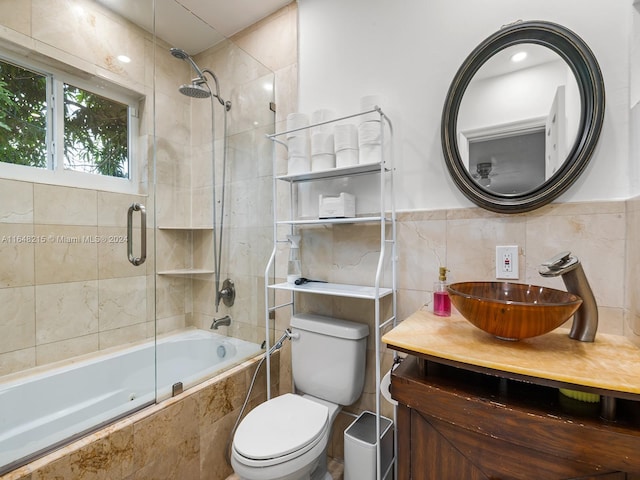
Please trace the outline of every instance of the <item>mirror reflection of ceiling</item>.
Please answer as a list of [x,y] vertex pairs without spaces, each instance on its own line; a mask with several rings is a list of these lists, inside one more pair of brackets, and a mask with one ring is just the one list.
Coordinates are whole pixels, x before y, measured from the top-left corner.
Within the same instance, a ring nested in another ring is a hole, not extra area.
[[[292,1],[288,0],[155,0],[156,16],[156,35],[171,45],[179,47],[191,55],[196,55],[274,12]],[[153,30],[153,24],[149,14],[152,10],[153,0],[97,0],[103,5],[150,32]]]
[[[576,139],[581,113],[579,92],[575,76],[565,61],[549,48],[531,43],[523,43],[506,48],[493,55],[476,73],[467,88],[460,106],[457,127],[459,144],[462,160],[474,179],[482,186],[500,193],[520,193],[536,187],[548,179],[561,167]],[[550,142],[541,149],[535,148],[535,155],[526,147],[512,149],[510,155],[500,155],[496,152],[485,152],[479,157],[472,156],[471,142],[481,142],[491,145],[488,141],[513,137],[514,141],[521,136],[546,129]],[[502,171],[510,171],[511,175],[501,177],[501,187],[495,177],[490,186],[480,181],[476,165],[486,163],[490,157],[493,164],[492,175],[497,176]],[[542,177],[533,174],[532,169],[543,171]],[[513,61],[516,55],[523,57],[520,61]],[[528,178],[523,184],[522,176]],[[531,161],[537,165],[530,166]]]

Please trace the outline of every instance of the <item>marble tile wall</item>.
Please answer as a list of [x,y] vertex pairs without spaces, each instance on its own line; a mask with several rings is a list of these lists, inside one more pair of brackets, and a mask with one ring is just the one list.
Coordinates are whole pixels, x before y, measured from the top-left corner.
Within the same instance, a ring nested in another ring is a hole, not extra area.
[[[147,294],[153,283],[152,271],[145,266],[136,269],[127,261],[126,238],[126,212],[130,203],[146,201],[140,196],[0,179],[0,256],[3,267],[0,282],[0,295],[10,311],[6,311],[0,323],[0,375],[6,374],[143,338],[153,334],[153,307],[147,304]],[[116,209],[124,213],[120,219],[113,214]]]
[[[145,265],[135,268],[127,261],[126,224],[128,206],[135,202],[146,204],[149,214],[149,224],[153,225],[152,201],[146,193],[150,171],[146,164],[152,108],[143,104],[140,109],[139,144],[139,194],[126,194],[0,178],[0,261],[3,266],[0,276],[0,296],[9,307],[0,322],[0,375],[6,374],[145,338],[154,334],[153,275],[153,254],[149,256]],[[68,72],[100,76],[142,96],[152,93],[152,79],[149,75],[151,36],[92,1],[67,2],[62,0],[18,1],[9,0],[0,4],[0,45],[20,55],[28,48],[31,56]],[[136,60],[127,65],[115,61],[116,55],[124,53]],[[153,230],[148,230],[149,251],[153,252]],[[70,20],[75,25],[71,35],[68,27]],[[137,226],[133,235],[138,238],[141,230]]]
[[[248,389],[259,359],[252,359],[177,396],[143,410],[0,477],[0,480],[46,480],[50,479],[141,480],[158,479],[223,480],[233,472],[226,460],[226,444],[247,394]],[[264,401],[266,380],[265,369],[263,364],[250,397],[247,411]],[[278,393],[277,373],[279,366],[279,354],[272,356],[272,391]]]
[[[264,135],[273,132],[273,114],[269,109],[269,101],[276,101],[275,127],[283,122],[295,103],[296,94],[297,36],[297,4],[292,3],[197,57],[197,62],[213,69],[219,78],[223,98],[232,100],[232,107],[229,116],[229,128],[225,217],[221,280],[228,276],[235,282],[237,299],[233,308],[221,305],[217,314],[210,295],[213,290],[212,279],[197,279],[193,281],[193,325],[207,329],[214,317],[230,314],[233,320],[231,326],[221,329],[233,336],[260,343],[264,338],[264,270],[272,250],[273,227],[272,204],[272,144]],[[199,152],[192,174],[194,178],[203,178],[209,167],[206,143],[207,133],[202,126],[194,126],[194,141]],[[195,246],[196,255],[207,259],[207,238]],[[195,188],[206,198],[208,185],[202,184]],[[215,122],[220,126],[223,121],[221,109],[217,109]],[[216,182],[221,182],[220,162],[217,163]],[[218,159],[221,159],[221,140],[216,143]],[[280,335],[283,327],[277,326],[271,335]],[[268,90],[267,85],[275,88],[275,92]]]
[[627,219],[626,223],[627,227],[627,239],[625,261],[626,278],[625,299],[625,311],[626,315],[625,328],[625,335],[637,345],[640,347],[640,290],[638,286],[640,283],[640,197],[636,197],[627,201]]

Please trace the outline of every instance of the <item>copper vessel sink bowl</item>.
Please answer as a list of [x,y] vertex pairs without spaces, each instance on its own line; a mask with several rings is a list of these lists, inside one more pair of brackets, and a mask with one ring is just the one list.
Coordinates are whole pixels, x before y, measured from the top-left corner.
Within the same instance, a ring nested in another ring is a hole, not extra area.
[[463,316],[470,323],[482,330],[504,340],[518,340],[538,336],[549,332],[560,326],[574,314],[582,303],[582,299],[576,295],[563,291],[540,286],[506,282],[461,282],[452,284],[447,287],[452,303]]

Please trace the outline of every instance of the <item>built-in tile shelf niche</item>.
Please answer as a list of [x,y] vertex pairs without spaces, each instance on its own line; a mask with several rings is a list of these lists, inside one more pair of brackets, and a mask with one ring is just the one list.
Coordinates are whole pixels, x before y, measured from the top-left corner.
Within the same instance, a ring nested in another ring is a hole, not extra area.
[[[213,275],[216,270],[205,268],[194,268],[181,268],[161,270],[157,272],[158,275],[177,276],[190,276]],[[175,231],[208,232],[213,232],[213,227],[209,226],[188,227],[182,226],[168,226],[164,225],[157,228],[160,230]]]

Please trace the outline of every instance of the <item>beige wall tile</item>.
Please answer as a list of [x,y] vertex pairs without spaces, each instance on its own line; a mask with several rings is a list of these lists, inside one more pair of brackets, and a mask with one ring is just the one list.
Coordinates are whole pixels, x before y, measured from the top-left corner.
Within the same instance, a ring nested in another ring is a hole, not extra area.
[[29,287],[21,287],[0,289],[0,303],[3,307],[3,312],[0,318],[0,353],[3,353],[35,346],[35,288],[31,286]]
[[[483,218],[465,219],[461,220],[457,219],[447,221],[446,266],[450,271],[447,278],[451,281],[476,280],[491,280],[495,278],[495,246],[500,245],[525,245],[525,223],[523,218],[518,216],[511,218],[500,217],[489,221]],[[433,277],[435,282],[437,273],[434,272]],[[521,257],[520,265],[525,265]]]
[[233,41],[239,46],[274,71],[297,61],[297,7],[293,4],[279,10],[273,14],[232,37]]
[[177,276],[160,275],[157,277],[156,292],[156,313],[158,318],[162,318],[185,314],[185,290],[187,286],[188,279]]
[[[153,264],[153,231],[148,229],[147,236],[147,259],[145,264],[136,266],[130,263],[128,258],[127,231],[126,227],[98,227],[98,236],[101,241],[97,244],[98,262],[98,278],[105,279],[138,276],[146,273],[148,266]],[[140,228],[133,228],[133,255],[138,258],[141,254]]]
[[36,366],[36,348],[34,347],[18,350],[14,350],[10,352],[0,354],[0,376],[22,371]]
[[145,320],[144,322],[133,325],[117,328],[112,330],[102,331],[99,332],[99,347],[101,350],[117,346],[123,346],[135,342],[144,340],[148,338],[147,331],[147,323]]
[[35,277],[37,284],[44,284],[68,282],[87,280],[94,280],[98,278],[98,244],[93,241],[97,234],[97,227],[50,225],[35,225],[34,232],[36,236],[48,239],[45,243],[38,243],[35,247]]
[[538,265],[562,251],[568,250],[580,259],[598,304],[602,307],[623,307],[624,289],[623,291],[625,264],[625,219],[623,213],[597,214],[538,217],[530,218],[527,222],[527,263],[527,281],[541,285],[564,289],[563,281],[558,278],[544,279],[537,273]]
[[[32,10],[32,36],[45,44],[83,59],[108,72],[112,72],[114,76],[134,79],[140,82],[144,77],[144,66],[142,62],[121,63],[116,60],[117,55],[124,54],[134,59],[144,58],[144,39],[146,35],[142,29],[133,28],[129,23],[124,26],[121,20],[95,2],[84,2],[81,10],[63,0],[33,1]],[[70,21],[75,25],[71,31],[67,26]],[[151,19],[153,12],[149,9],[147,18]],[[89,39],[102,39],[102,41],[90,41]]]
[[625,334],[638,345],[640,345],[640,289],[636,288],[640,281],[640,196],[626,202],[627,209],[626,230],[627,228],[626,241],[625,263],[626,273],[625,305],[626,315]]
[[193,267],[190,248],[191,232],[184,230],[162,229],[157,232],[156,238],[157,244],[157,267],[158,271]]
[[36,286],[36,344],[41,345],[98,333],[98,281],[93,281],[82,282],[64,283]]
[[101,280],[98,289],[99,301],[98,305],[99,325],[99,331],[113,330],[146,322],[147,314],[146,310],[147,276],[137,276],[117,279]]
[[60,341],[40,345],[36,346],[37,365],[46,365],[50,363],[75,357],[81,355],[96,352],[99,348],[99,335],[96,333],[83,336],[75,337]]
[[[150,206],[148,201],[149,197],[140,195],[133,195],[109,192],[97,191],[97,222],[98,226],[109,227],[127,227],[128,208],[134,203],[140,203],[146,206],[147,212]],[[135,221],[138,221],[136,217],[141,214],[135,212]],[[148,217],[148,224],[150,224]]]
[[4,224],[0,223],[0,266],[0,288],[33,285],[35,282],[35,253],[36,243],[30,243],[29,240],[38,241],[43,240],[35,237],[33,225],[13,224]]
[[50,225],[78,225],[93,226],[97,225],[97,191],[84,189],[41,184],[34,184],[34,223]]
[[437,279],[438,270],[440,266],[447,266],[451,269],[447,262],[447,246],[446,242],[447,226],[445,220],[434,220],[430,221],[407,221],[397,224],[397,241],[401,248],[398,260],[398,288],[409,290],[432,291],[433,284]]
[[0,16],[3,20],[2,24],[25,35],[31,35],[32,0],[5,0],[0,3]]
[[4,179],[0,179],[0,192],[2,192],[2,200],[0,203],[0,222],[5,223],[33,223],[33,184],[26,182],[15,181]]

